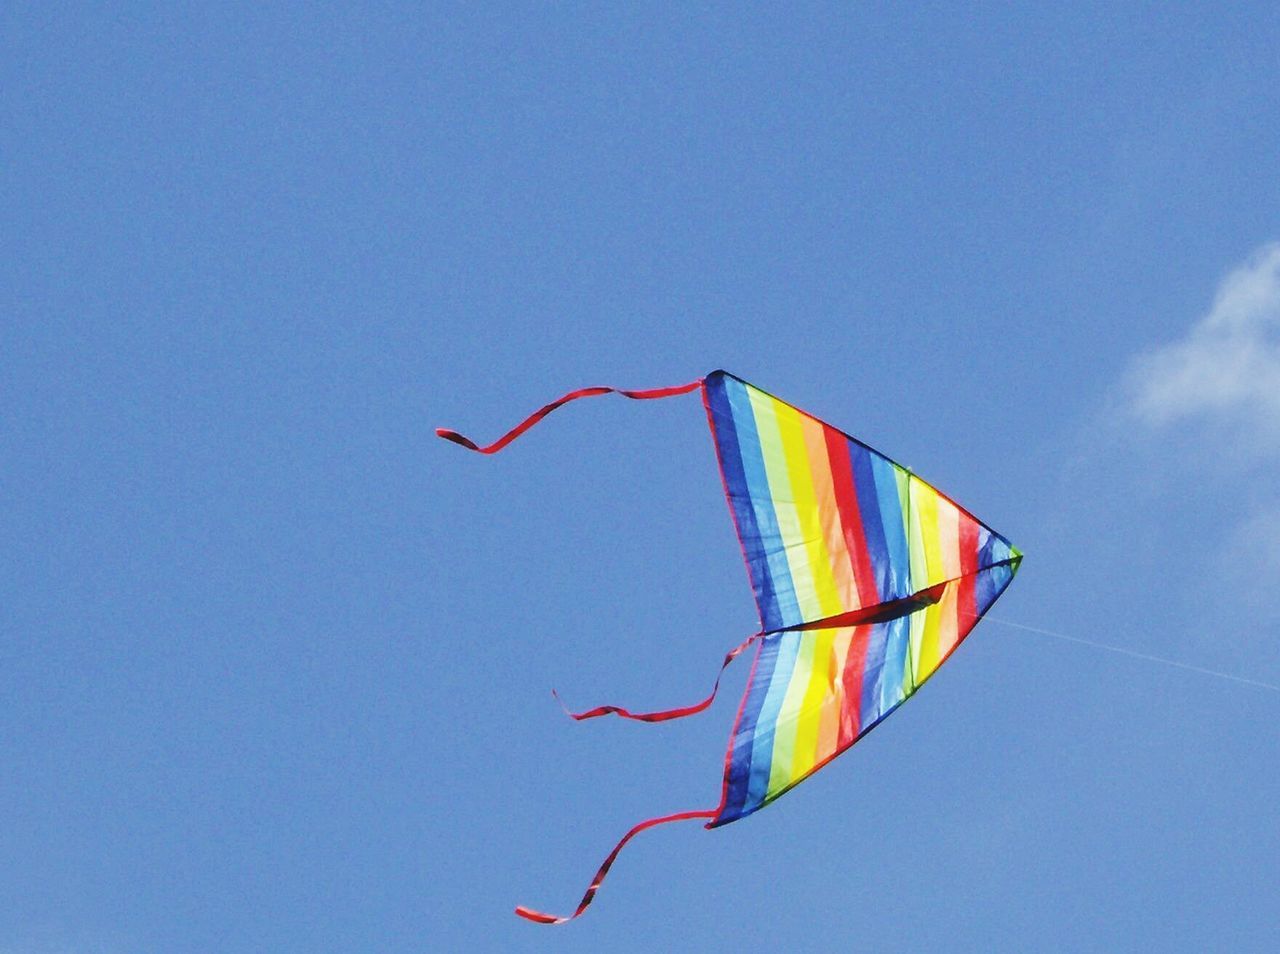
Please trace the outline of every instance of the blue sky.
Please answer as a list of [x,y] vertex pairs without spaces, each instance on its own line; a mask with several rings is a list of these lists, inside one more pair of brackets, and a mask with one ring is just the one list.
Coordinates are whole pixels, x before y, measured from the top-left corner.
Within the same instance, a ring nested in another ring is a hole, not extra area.
[[864,438],[960,500],[1027,553],[994,617],[1280,685],[1280,189],[1280,12],[1274,4],[791,5],[773,10],[714,5],[313,5],[10,5],[0,11],[0,398],[3,664],[0,668],[0,952],[562,950],[1273,950],[1279,942],[1278,693],[988,622],[886,726],[763,813],[711,833],[692,824],[651,831],[627,848],[587,917],[557,930],[519,922],[513,904],[570,910],[608,847],[637,819],[716,804],[724,749],[748,667],[731,668],[718,703],[697,718],[664,726],[566,721],[547,692],[555,685],[572,705],[678,706],[705,693],[723,652],[755,629],[755,613],[696,396],[643,404],[612,399],[574,405],[492,460],[434,439],[437,424],[490,440],[542,402],[583,384],[661,387],[724,367]]

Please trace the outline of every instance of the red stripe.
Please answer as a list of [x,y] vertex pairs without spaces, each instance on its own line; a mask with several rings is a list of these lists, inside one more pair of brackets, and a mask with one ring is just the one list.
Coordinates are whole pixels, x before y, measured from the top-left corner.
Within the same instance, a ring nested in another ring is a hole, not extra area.
[[978,568],[978,554],[979,524],[962,512],[959,527],[960,577],[958,593],[958,625],[962,628],[957,638],[961,640],[968,630],[964,628],[965,621],[976,620],[976,576]]
[[723,673],[734,659],[756,641],[763,637],[764,633],[756,633],[725,655],[710,695],[698,703],[673,709],[642,713],[634,713],[622,707],[610,705],[601,706],[578,713],[571,712],[563,705],[557,692],[553,688],[552,693],[567,715],[576,720],[580,721],[605,715],[614,714],[623,718],[646,722],[660,722],[680,718],[700,712],[708,708],[715,699]]
[[874,573],[858,504],[847,440],[839,431],[824,424],[825,435],[834,489],[846,546],[853,566],[853,572],[861,607],[871,606],[879,601]]
[[566,916],[551,915],[522,906],[517,906],[514,911],[519,916],[538,923],[549,924],[560,924],[574,919],[581,915],[590,904],[604,879],[621,850],[630,839],[641,831],[666,823],[697,818],[714,818],[717,813],[714,809],[713,810],[689,811],[648,819],[636,825],[623,836],[598,869],[591,883],[573,914]]
[[869,638],[874,626],[868,625],[855,628],[848,651],[842,676],[843,694],[843,701],[840,730],[837,743],[837,751],[841,751],[856,740],[860,731],[860,715],[863,677]]
[[687,393],[702,387],[703,379],[688,384],[671,387],[635,391],[604,387],[590,387],[570,392],[553,402],[542,407],[493,443],[482,447],[458,432],[445,428],[437,428],[435,432],[437,436],[482,454],[492,454],[502,449],[553,411],[567,403],[581,398],[616,393],[628,398],[639,400],[656,399]]

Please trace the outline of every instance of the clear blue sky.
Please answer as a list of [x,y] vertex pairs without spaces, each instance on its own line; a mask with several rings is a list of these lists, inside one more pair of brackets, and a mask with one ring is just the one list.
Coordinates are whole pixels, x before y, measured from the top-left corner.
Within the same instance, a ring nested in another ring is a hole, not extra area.
[[650,831],[626,850],[587,917],[564,929],[537,928],[511,916],[514,903],[570,910],[606,850],[638,818],[714,805],[745,666],[734,668],[712,710],[671,726],[569,722],[548,696],[555,685],[572,705],[678,706],[705,693],[722,653],[754,629],[755,613],[697,398],[576,404],[492,460],[434,439],[441,424],[489,439],[562,390],[590,384],[646,387],[682,383],[722,366],[859,435],[938,485],[1012,539],[1028,558],[994,616],[1242,677],[1280,684],[1280,251],[1280,9],[1274,4],[785,5],[772,12],[729,5],[407,5],[7,4],[0,28],[0,952],[564,950],[1275,950],[1280,943],[1279,693],[985,622],[923,692],[863,743],[764,812],[712,833],[691,824]]

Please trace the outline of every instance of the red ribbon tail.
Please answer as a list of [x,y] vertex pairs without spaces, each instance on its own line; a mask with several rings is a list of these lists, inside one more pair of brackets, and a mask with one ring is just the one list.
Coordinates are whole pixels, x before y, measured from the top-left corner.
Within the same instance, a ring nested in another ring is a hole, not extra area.
[[687,706],[665,710],[636,713],[620,706],[606,705],[576,713],[569,710],[564,704],[556,690],[552,688],[552,694],[567,716],[575,720],[581,721],[611,714],[627,719],[644,722],[654,723],[672,720],[695,714],[708,708],[716,697],[721,680],[726,669],[747,648],[762,637],[763,633],[756,633],[726,654],[716,678],[711,693],[701,701]]
[[580,916],[592,902],[597,891],[618,855],[627,842],[638,833],[652,827],[667,823],[698,818],[713,819],[719,810],[712,810],[690,811],[652,818],[637,824],[622,837],[601,865],[573,914],[566,916],[552,915],[522,906],[516,906],[515,913],[519,916],[536,923],[547,924],[561,924],[572,920]]
[[658,399],[687,393],[702,387],[703,378],[688,384],[670,387],[642,390],[625,390],[608,387],[589,387],[570,392],[537,410],[517,426],[489,445],[481,446],[456,431],[446,428],[436,428],[436,436],[482,454],[492,454],[502,449],[557,408],[577,399],[615,393],[634,400]]

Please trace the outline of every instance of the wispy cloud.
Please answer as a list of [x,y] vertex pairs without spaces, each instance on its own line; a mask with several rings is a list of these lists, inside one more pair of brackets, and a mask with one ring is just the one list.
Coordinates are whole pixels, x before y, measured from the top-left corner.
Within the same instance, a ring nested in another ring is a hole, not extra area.
[[1195,419],[1244,431],[1254,440],[1257,451],[1280,450],[1280,241],[1260,248],[1221,282],[1210,310],[1181,338],[1136,359],[1129,371],[1129,411],[1140,420],[1156,428]]
[[[1218,565],[1230,565],[1246,554],[1254,579],[1275,579],[1280,570],[1280,495],[1277,491],[1280,459],[1280,241],[1264,244],[1223,278],[1209,309],[1180,338],[1137,357],[1128,368],[1123,403],[1126,430],[1136,421],[1161,441],[1143,444],[1143,453],[1161,455],[1178,485],[1190,467],[1201,475],[1196,498],[1186,503],[1191,511],[1219,518],[1222,536],[1215,542],[1204,540]],[[1280,600],[1273,588],[1263,586],[1232,597],[1248,612],[1273,612]],[[1171,521],[1189,521],[1188,513],[1169,514]]]

